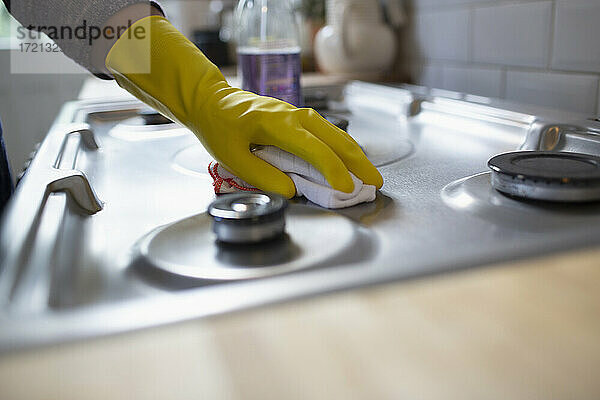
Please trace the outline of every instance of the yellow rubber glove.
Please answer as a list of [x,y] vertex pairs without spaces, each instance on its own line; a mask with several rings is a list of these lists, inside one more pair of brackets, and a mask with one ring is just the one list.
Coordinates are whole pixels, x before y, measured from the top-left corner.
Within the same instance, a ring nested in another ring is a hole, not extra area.
[[[381,187],[383,183],[381,175],[350,136],[327,121],[312,109],[300,109],[276,99],[261,96],[229,86],[217,67],[163,17],[154,16],[142,19],[130,27],[129,31],[138,32],[137,38],[126,31],[110,50],[105,64],[121,86],[137,97],[163,114],[187,127],[198,137],[209,153],[229,171],[261,190],[279,193],[289,198],[295,195],[295,184],[286,174],[251,154],[250,145],[273,145],[296,155],[309,162],[321,172],[333,188],[345,192],[351,192],[354,187],[349,170],[365,183]],[[150,73],[138,73],[144,70],[149,59]],[[141,39],[141,32],[151,32]]]

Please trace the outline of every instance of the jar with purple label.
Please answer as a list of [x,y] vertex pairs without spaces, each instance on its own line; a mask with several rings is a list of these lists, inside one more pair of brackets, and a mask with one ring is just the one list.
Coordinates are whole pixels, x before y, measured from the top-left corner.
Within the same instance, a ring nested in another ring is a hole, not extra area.
[[240,0],[236,11],[237,33],[238,74],[241,78],[241,88],[255,93],[280,99],[296,106],[302,106],[302,98],[300,82],[301,66],[299,33],[292,5],[290,0]]

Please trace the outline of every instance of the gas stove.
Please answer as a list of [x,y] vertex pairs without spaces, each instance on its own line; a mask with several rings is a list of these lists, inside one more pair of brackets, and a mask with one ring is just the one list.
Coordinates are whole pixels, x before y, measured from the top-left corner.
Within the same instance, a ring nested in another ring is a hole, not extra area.
[[600,155],[600,123],[587,116],[516,105],[473,96],[409,86],[396,87],[354,82],[346,85],[344,98],[331,102],[323,114],[345,126],[383,175],[386,183],[374,202],[336,211],[321,209],[302,199],[295,199],[287,210],[285,238],[243,247],[216,242],[206,209],[216,199],[207,166],[211,159],[194,135],[132,99],[79,101],[67,104],[38,151],[4,215],[0,243],[0,352],[154,326],[314,295],[594,245],[600,243],[600,203],[594,202],[572,203],[523,198],[495,189],[488,160],[501,154],[517,151]]

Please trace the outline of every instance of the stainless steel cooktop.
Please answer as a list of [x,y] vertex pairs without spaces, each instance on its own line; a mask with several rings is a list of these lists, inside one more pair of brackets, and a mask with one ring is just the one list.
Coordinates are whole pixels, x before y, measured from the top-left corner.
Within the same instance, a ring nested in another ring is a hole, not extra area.
[[386,183],[375,202],[333,212],[296,199],[288,211],[287,237],[278,242],[243,248],[217,246],[205,212],[215,197],[206,167],[211,159],[190,132],[153,113],[136,101],[83,101],[67,104],[31,164],[3,218],[0,242],[0,351],[119,332],[212,315],[305,296],[482,265],[600,243],[600,204],[562,204],[517,200],[492,189],[487,161],[497,154],[518,150],[566,151],[600,155],[600,123],[584,115],[529,108],[482,98],[415,87],[391,87],[355,82],[345,88],[345,100],[332,103],[326,115],[350,122],[348,129],[382,173]]

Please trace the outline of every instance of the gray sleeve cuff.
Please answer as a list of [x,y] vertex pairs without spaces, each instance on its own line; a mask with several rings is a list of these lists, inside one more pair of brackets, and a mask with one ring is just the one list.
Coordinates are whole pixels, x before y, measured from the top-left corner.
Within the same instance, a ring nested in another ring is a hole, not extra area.
[[[109,18],[124,8],[134,4],[147,3],[149,7],[152,5],[158,8],[164,13],[157,1],[143,0],[109,0],[105,1],[93,0],[22,0],[18,2],[10,2],[10,12],[22,25],[28,28],[33,27],[70,27],[74,29],[83,25],[101,28]],[[104,79],[111,79],[113,78],[96,70],[91,63],[91,52],[92,48],[89,38],[63,37],[59,35],[56,39],[52,37],[65,54],[97,76]]]

